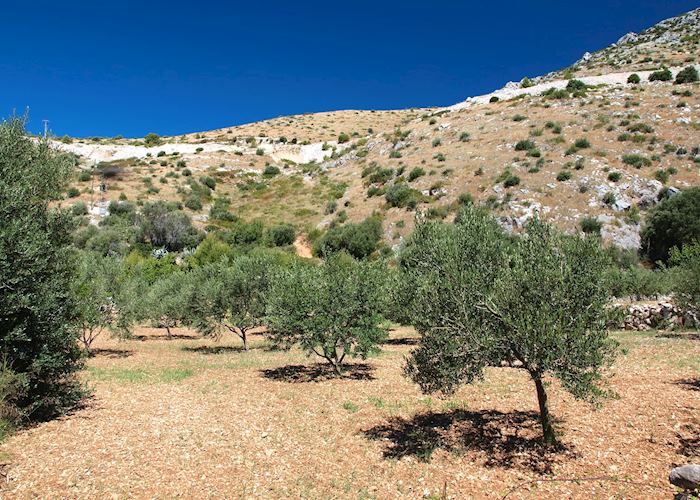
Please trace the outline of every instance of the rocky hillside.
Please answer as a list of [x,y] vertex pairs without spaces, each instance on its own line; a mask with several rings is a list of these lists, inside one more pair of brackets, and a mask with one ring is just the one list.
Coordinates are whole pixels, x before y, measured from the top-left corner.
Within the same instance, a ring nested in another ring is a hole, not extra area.
[[[231,199],[231,208],[240,218],[292,222],[308,232],[326,227],[333,222],[358,221],[374,213],[383,215],[386,241],[395,247],[410,230],[417,211],[436,218],[452,218],[460,204],[471,200],[489,206],[507,228],[517,230],[536,213],[570,231],[596,230],[599,225],[605,238],[626,248],[639,246],[639,231],[645,212],[662,197],[700,182],[700,88],[697,83],[674,84],[673,78],[700,58],[700,9],[663,22],[639,34],[628,34],[611,47],[588,55],[570,68],[504,88],[445,109],[420,109],[385,111],[345,111],[285,117],[224,129],[168,138],[74,140],[66,137],[56,144],[81,156],[80,166],[69,203],[79,200],[89,203],[96,220],[105,213],[108,201],[117,199],[146,200],[164,199],[181,201],[199,222],[208,224],[209,207],[218,196]],[[649,78],[664,65],[670,67],[671,81]],[[203,181],[215,186],[211,195],[195,187]],[[633,72],[640,77],[640,83],[627,83]]]

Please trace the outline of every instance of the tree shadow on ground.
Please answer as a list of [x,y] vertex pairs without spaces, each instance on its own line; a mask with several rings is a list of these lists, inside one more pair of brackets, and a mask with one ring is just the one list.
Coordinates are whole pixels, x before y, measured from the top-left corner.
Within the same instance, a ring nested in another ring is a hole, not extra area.
[[124,349],[112,349],[104,348],[106,349],[99,348],[95,348],[90,351],[90,357],[95,357],[120,358],[125,358],[133,355],[133,351]]
[[363,432],[368,439],[388,442],[383,457],[393,459],[412,456],[427,462],[435,450],[442,449],[451,453],[459,454],[471,451],[479,451],[486,454],[486,467],[522,467],[541,473],[550,473],[557,458],[564,452],[570,453],[568,448],[562,445],[551,447],[544,445],[541,440],[541,430],[537,413],[518,411],[506,413],[493,410],[471,411],[459,409],[440,413],[429,412],[416,415],[412,418],[392,417],[385,424],[376,426]]
[[348,364],[344,366],[342,377],[339,377],[328,364],[321,363],[310,365],[288,365],[272,369],[265,369],[261,370],[263,377],[271,380],[295,383],[318,382],[334,379],[357,380],[374,380],[373,372],[375,368],[370,365],[365,363]]
[[140,341],[159,340],[194,340],[200,338],[196,336],[191,335],[179,334],[172,334],[170,337],[166,334],[155,334],[151,335],[135,335],[131,337],[131,339]]
[[388,339],[382,344],[386,345],[399,346],[405,346],[403,345],[409,346],[418,345],[421,340],[417,338],[413,338],[407,337],[406,338],[402,338]]
[[[199,346],[193,347],[185,346],[180,349],[186,352],[193,352],[205,355],[212,355],[228,353],[235,353],[246,352],[242,346]],[[249,348],[249,351],[255,349],[253,348]]]
[[700,452],[700,428],[692,424],[687,424],[682,427],[682,434],[678,433],[679,443],[678,453],[688,457],[696,457]]
[[700,378],[690,378],[686,379],[681,379],[676,382],[678,384],[689,390],[696,391],[700,391]]
[[689,340],[700,340],[700,333],[695,331],[680,331],[676,332],[661,332],[657,334],[657,337],[664,338],[674,339]]

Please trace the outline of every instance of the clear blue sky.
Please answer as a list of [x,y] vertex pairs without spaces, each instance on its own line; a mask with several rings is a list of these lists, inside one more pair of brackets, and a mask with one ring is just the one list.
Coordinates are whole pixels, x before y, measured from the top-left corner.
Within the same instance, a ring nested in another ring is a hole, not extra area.
[[166,135],[217,128],[284,115],[338,109],[381,109],[448,105],[528,75],[534,76],[569,65],[584,53],[607,46],[628,31],[639,31],[663,19],[700,6],[698,1],[657,0],[522,1],[459,2],[455,1],[305,1],[188,2],[152,0],[119,2],[34,0],[4,3],[0,36],[0,109],[3,117],[30,107],[30,130],[39,131],[42,118],[50,119],[53,133],[77,136],[142,136],[151,131]]

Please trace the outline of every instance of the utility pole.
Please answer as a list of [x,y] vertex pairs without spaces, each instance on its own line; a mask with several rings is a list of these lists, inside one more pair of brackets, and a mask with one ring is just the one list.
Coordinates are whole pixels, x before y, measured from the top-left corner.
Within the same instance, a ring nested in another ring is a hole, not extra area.
[[44,138],[46,139],[48,135],[48,127],[49,121],[48,119],[44,119],[43,121],[44,127]]

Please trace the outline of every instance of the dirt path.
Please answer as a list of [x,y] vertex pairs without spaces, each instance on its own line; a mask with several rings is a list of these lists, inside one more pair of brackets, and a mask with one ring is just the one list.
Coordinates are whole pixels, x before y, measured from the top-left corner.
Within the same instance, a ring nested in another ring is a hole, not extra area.
[[[526,88],[520,88],[518,84],[514,87],[508,86],[490,93],[478,96],[470,97],[464,101],[449,107],[450,110],[457,110],[466,108],[476,104],[488,104],[491,98],[496,97],[500,100],[507,100],[522,95],[538,95],[552,88],[559,89],[564,89],[570,80],[561,80],[552,80]],[[639,71],[637,72],[631,72],[609,73],[604,75],[594,76],[583,76],[575,78],[589,85],[593,86],[602,85],[628,85],[627,80],[631,74],[637,73],[643,82],[646,82],[652,71]],[[683,68],[677,67],[675,68],[669,68],[674,76]]]
[[305,235],[299,235],[296,239],[293,244],[296,254],[301,257],[306,258],[313,258],[312,248]]

